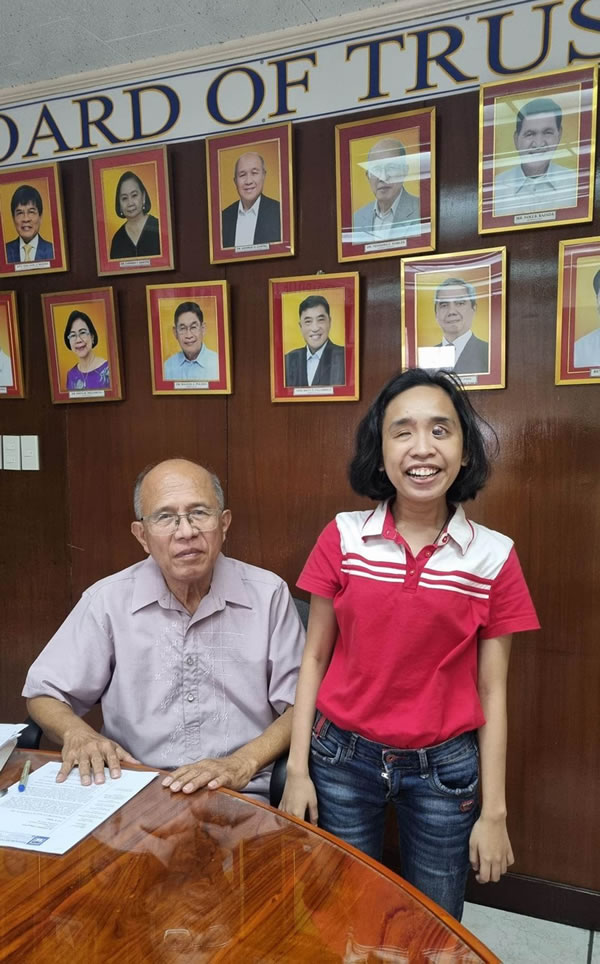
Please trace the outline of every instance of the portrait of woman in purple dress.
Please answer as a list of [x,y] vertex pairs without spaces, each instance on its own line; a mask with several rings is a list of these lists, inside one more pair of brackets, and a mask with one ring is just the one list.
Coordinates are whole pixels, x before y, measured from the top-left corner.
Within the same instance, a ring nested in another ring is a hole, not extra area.
[[110,251],[110,259],[121,259],[156,256],[161,254],[160,228],[158,219],[149,213],[152,203],[149,195],[140,177],[132,171],[126,171],[119,179],[116,190],[115,209],[117,216],[126,221],[113,236]]
[[110,374],[108,361],[96,354],[94,350],[98,343],[98,336],[95,328],[89,316],[83,311],[76,309],[70,313],[64,332],[64,339],[66,346],[77,355],[77,364],[67,372],[67,391],[79,391],[110,388]]

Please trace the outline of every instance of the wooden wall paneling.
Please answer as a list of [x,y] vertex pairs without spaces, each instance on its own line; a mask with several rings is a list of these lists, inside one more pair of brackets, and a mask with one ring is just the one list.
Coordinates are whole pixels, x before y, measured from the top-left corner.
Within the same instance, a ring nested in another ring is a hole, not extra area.
[[[16,280],[30,399],[0,403],[0,432],[39,432],[43,470],[37,475],[0,472],[2,527],[0,658],[0,713],[12,719],[26,667],[84,586],[140,557],[129,533],[131,482],[145,462],[178,453],[207,460],[222,475],[234,520],[227,546],[230,554],[277,571],[293,585],[318,532],[338,511],[370,504],[352,495],[345,477],[357,422],[380,387],[400,366],[400,258],[387,258],[337,265],[335,236],[334,118],[294,125],[297,202],[297,255],[292,258],[214,267],[209,264],[203,144],[170,146],[177,271],[97,281],[91,230],[87,161],[73,161],[62,165],[72,269],[68,274]],[[543,625],[542,631],[516,637],[509,687],[510,721],[508,799],[517,873],[599,891],[600,826],[597,775],[600,769],[596,588],[600,581],[600,387],[553,385],[558,241],[600,234],[597,212],[593,223],[477,236],[478,95],[464,94],[437,100],[438,253],[506,245],[508,253],[507,390],[471,392],[471,400],[497,431],[502,450],[487,488],[467,509],[473,518],[514,538]],[[271,404],[269,381],[268,278],[343,270],[360,273],[360,402]],[[144,288],[147,283],[228,278],[232,297],[234,395],[227,397],[151,397]],[[123,341],[125,402],[55,408],[50,405],[39,293],[112,282],[117,295]],[[28,520],[19,515],[27,495]]]
[[[84,238],[88,285],[112,284],[117,305],[121,338],[125,400],[118,402],[68,406],[67,425],[69,451],[68,480],[72,503],[73,602],[94,581],[142,558],[143,552],[131,533],[133,484],[139,472],[149,463],[177,455],[207,462],[222,476],[227,470],[226,396],[152,396],[146,299],[146,285],[208,280],[220,273],[209,265],[204,231],[198,229],[206,220],[206,202],[202,171],[196,162],[204,156],[199,143],[169,150],[173,208],[173,227],[179,270],[96,279],[93,238]],[[78,195],[89,194],[87,162],[77,164]]]
[[55,275],[28,279],[28,285],[19,284],[17,295],[25,378],[28,397],[24,399],[1,399],[0,404],[0,435],[37,434],[40,439],[41,472],[0,471],[0,719],[17,722],[22,718],[25,707],[20,695],[28,667],[69,609],[69,556],[68,552],[69,506],[64,487],[64,467],[66,459],[65,414],[51,404],[41,314],[40,290],[48,290],[48,283]]

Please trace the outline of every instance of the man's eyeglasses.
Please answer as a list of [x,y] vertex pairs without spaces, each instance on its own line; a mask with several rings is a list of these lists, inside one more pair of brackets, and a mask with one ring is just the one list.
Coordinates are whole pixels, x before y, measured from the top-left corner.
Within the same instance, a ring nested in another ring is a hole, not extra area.
[[164,532],[173,532],[177,530],[182,519],[186,519],[190,527],[197,532],[208,532],[217,530],[220,513],[202,508],[196,508],[184,513],[157,512],[145,517],[141,517],[140,521],[144,521],[154,528]]
[[201,326],[198,322],[193,322],[189,326],[183,325],[176,325],[176,330],[178,334],[195,333],[199,331]]

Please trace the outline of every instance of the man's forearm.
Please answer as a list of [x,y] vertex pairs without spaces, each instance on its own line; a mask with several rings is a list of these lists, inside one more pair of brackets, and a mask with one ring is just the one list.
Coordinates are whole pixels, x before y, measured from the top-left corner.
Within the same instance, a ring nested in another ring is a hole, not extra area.
[[258,737],[241,747],[231,755],[245,760],[252,769],[252,777],[288,750],[290,744],[293,709],[291,705]]
[[71,707],[66,703],[52,697],[40,696],[27,699],[27,708],[30,715],[42,729],[48,738],[62,746],[67,732],[74,727],[86,728],[92,732],[92,728],[77,716]]

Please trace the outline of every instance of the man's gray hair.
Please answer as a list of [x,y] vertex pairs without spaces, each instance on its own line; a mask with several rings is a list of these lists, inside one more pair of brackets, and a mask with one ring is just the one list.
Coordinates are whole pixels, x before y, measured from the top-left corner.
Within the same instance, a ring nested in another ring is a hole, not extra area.
[[234,181],[236,177],[237,179],[238,164],[242,157],[246,154],[255,154],[259,159],[261,163],[262,167],[264,173],[266,173],[266,166],[264,158],[258,152],[254,151],[249,151],[245,152],[237,158],[234,168]]
[[[139,474],[135,482],[133,497],[134,514],[137,521],[141,520],[143,514],[141,500],[141,492],[142,484],[147,475],[156,467],[169,460],[160,460],[146,466]],[[209,469],[199,463],[184,457],[175,457],[175,460],[185,461],[208,472],[210,477],[217,502],[219,510],[223,512],[225,505],[224,492],[220,481],[217,475]]]
[[444,280],[437,288],[435,292],[434,305],[437,305],[438,301],[443,300],[439,293],[443,288],[461,286],[466,289],[472,308],[476,309],[476,291],[473,285],[460,278],[451,277]]

